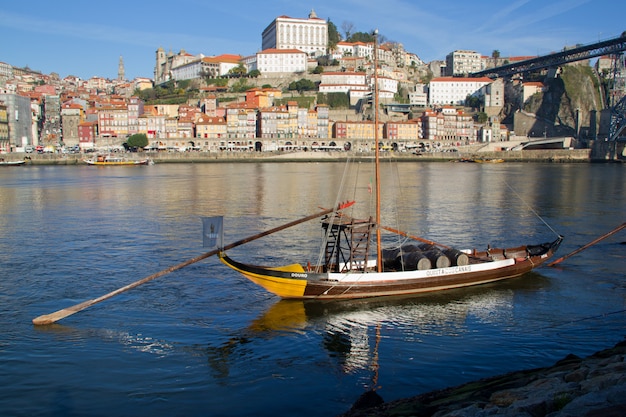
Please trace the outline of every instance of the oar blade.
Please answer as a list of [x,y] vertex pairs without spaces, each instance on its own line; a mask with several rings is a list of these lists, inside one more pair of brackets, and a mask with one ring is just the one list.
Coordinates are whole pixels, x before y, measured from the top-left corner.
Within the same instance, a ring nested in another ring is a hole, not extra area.
[[55,312],[37,317],[32,320],[33,324],[37,326],[42,325],[47,325],[52,324],[64,318],[74,314],[98,302],[98,299],[91,299],[67,308],[62,309]]

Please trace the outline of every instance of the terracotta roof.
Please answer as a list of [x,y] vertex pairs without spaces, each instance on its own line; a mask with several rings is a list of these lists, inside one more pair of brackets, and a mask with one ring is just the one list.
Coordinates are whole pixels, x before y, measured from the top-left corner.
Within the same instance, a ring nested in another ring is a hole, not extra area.
[[302,51],[297,49],[282,49],[270,48],[262,51],[257,54],[290,54],[295,53],[304,54],[306,53]]

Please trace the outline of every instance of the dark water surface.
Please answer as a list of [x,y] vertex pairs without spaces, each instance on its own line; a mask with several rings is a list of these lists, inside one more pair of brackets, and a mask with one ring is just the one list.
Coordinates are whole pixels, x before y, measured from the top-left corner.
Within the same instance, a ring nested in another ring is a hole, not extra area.
[[[33,327],[31,319],[96,297],[205,252],[201,245],[201,216],[224,214],[226,244],[334,205],[343,176],[347,178],[342,194],[358,201],[355,214],[368,208],[371,165],[362,163],[345,175],[343,163],[220,163],[126,167],[82,167],[30,166],[0,169],[0,384],[0,414],[4,416],[330,416],[345,412],[362,393],[374,385],[387,401],[514,370],[548,365],[570,353],[585,356],[614,344],[626,336],[626,230],[565,261],[559,268],[543,267],[521,278],[501,283],[409,298],[331,303],[282,302],[211,258],[192,265],[72,315],[51,326]],[[442,243],[466,248],[541,242],[555,239],[551,227],[566,238],[557,256],[565,255],[626,221],[626,165],[614,164],[506,164],[400,163],[396,169],[383,167],[384,223]],[[320,224],[316,220],[231,250],[235,258],[265,264],[315,261],[319,255]]]

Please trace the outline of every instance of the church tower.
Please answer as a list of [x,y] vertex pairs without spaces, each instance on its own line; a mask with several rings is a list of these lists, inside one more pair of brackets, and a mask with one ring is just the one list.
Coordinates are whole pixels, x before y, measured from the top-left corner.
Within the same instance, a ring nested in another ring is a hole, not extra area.
[[124,81],[125,79],[125,73],[123,59],[121,55],[119,59],[118,70],[118,80],[120,81]]

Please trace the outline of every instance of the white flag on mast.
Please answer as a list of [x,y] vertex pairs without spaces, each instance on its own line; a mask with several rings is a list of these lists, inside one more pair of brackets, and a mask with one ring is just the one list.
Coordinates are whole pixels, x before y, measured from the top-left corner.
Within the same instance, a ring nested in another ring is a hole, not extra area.
[[216,216],[212,217],[202,217],[203,227],[203,247],[215,247],[217,244],[219,248],[223,248],[223,216]]

